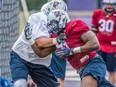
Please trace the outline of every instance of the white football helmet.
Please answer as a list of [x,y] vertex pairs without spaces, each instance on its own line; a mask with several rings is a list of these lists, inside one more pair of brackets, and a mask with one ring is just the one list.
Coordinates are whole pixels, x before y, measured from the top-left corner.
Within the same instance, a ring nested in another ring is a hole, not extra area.
[[46,13],[44,14],[49,15],[47,14],[48,10],[47,12],[48,3],[44,4],[41,8],[40,11]]
[[[111,12],[115,11],[116,5],[116,0],[103,0],[104,7],[103,5],[103,7],[106,12]],[[112,8],[108,8],[107,9],[106,4],[110,4],[114,5]]]
[[62,0],[51,0],[51,1],[43,5],[40,11],[45,13],[47,15],[53,10],[57,9],[61,9],[65,11],[67,11],[67,7],[66,3]]
[[[48,2],[52,1],[54,0],[48,0]],[[63,1],[64,0],[62,0],[62,1]]]
[[116,4],[116,0],[103,0],[103,3],[106,4]]
[[66,11],[60,9],[56,9],[56,10],[51,11],[48,16],[47,20],[48,30],[49,28],[49,33],[53,33],[53,32],[58,35],[62,32],[66,25],[69,20],[70,20],[68,15]]
[[49,2],[48,3],[47,13],[49,14],[52,10],[59,9],[66,11],[67,11],[67,7],[66,3],[62,0],[53,0]]

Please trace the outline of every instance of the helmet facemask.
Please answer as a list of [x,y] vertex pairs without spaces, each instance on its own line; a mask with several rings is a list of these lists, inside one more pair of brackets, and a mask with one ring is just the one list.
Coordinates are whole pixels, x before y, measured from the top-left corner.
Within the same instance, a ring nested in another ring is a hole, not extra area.
[[111,13],[115,11],[116,5],[116,0],[103,0],[103,8],[107,13]]
[[53,33],[57,35],[59,35],[63,30],[64,29],[59,27],[59,22],[55,20],[52,20],[52,22],[51,20],[49,24],[48,22],[48,28],[49,30],[48,31],[50,34]]
[[[106,4],[104,4],[104,10],[109,13],[111,13],[115,11],[116,6],[111,7],[113,8],[108,8],[107,9]],[[112,5],[113,5],[113,4],[112,3]]]
[[57,34],[58,35],[63,32],[64,29],[66,25],[69,20],[69,17],[65,11],[58,9],[56,10],[55,10],[51,12],[50,13],[48,16],[47,23],[49,31],[49,33],[53,33],[53,32]]

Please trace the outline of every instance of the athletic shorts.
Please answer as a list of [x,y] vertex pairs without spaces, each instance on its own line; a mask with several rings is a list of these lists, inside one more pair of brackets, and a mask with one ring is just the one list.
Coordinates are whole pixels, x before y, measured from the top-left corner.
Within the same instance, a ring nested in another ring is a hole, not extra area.
[[51,65],[50,65],[53,71],[57,78],[60,78],[65,79],[66,65],[66,59],[61,59],[56,56],[54,52],[52,55],[52,58]]
[[11,73],[13,81],[14,82],[19,79],[26,79],[26,81],[29,74],[33,80],[37,85],[39,87],[57,87],[59,84],[56,77],[55,76],[52,71],[53,70],[51,70],[47,67],[43,65],[35,64],[33,64],[24,60],[18,56],[18,54],[12,51],[10,54],[11,59],[10,60],[10,65]]
[[116,72],[116,52],[112,53],[108,53],[98,50],[97,53],[102,56],[102,57],[106,64],[107,70],[107,71],[112,72]]
[[86,64],[82,71],[80,75],[81,79],[85,76],[88,75],[94,76],[92,77],[95,78],[98,82],[98,87],[114,87],[114,86],[110,84],[110,82],[106,80],[105,75],[106,77],[106,67],[105,63],[101,57],[100,56],[96,56],[96,57],[91,59],[87,64],[87,66]]

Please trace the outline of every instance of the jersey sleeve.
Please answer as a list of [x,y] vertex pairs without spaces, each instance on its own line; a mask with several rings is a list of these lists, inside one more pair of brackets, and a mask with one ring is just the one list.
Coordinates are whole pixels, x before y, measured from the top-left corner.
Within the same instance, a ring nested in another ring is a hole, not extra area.
[[69,25],[66,29],[66,35],[70,37],[75,35],[79,36],[77,35],[80,35],[85,32],[89,30],[89,28],[86,23],[81,20],[75,19],[77,20],[72,20]]
[[93,11],[91,24],[93,25],[91,26],[98,26],[98,18],[99,14],[98,10],[94,10],[96,11]]
[[42,37],[49,37],[49,34],[47,28],[47,17],[43,14],[34,14],[36,15],[32,15],[29,19],[28,22],[29,22],[33,29],[32,30],[32,38],[34,39]]
[[[70,38],[72,41],[78,38],[79,41],[81,39],[81,35],[82,35],[86,32],[90,30],[86,23],[81,20],[72,20],[69,25],[71,27],[66,28],[66,35],[69,40],[69,41],[67,40],[69,42],[70,42]],[[72,22],[72,23],[71,24],[71,22]]]
[[90,30],[86,23],[81,20],[79,20],[78,22],[77,20],[77,25],[75,27],[74,32],[79,32],[77,34],[81,35],[80,36],[84,33]]

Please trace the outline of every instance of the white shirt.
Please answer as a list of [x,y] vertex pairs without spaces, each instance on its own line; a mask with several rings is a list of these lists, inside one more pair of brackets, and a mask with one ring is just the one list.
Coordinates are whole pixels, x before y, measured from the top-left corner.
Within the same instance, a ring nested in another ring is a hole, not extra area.
[[[51,58],[53,56],[49,55],[44,58],[41,58],[36,55],[32,49],[31,46],[25,38],[24,31],[23,29],[22,33],[18,39],[15,43],[12,48],[12,50],[18,54],[21,58],[29,62],[36,64],[40,64],[48,66],[50,65],[51,59]],[[29,18],[28,23],[30,23],[31,26],[33,26],[32,33],[32,37],[33,39],[41,37],[49,37],[49,34],[46,26],[47,24],[47,17],[43,12],[40,12],[32,14]]]

